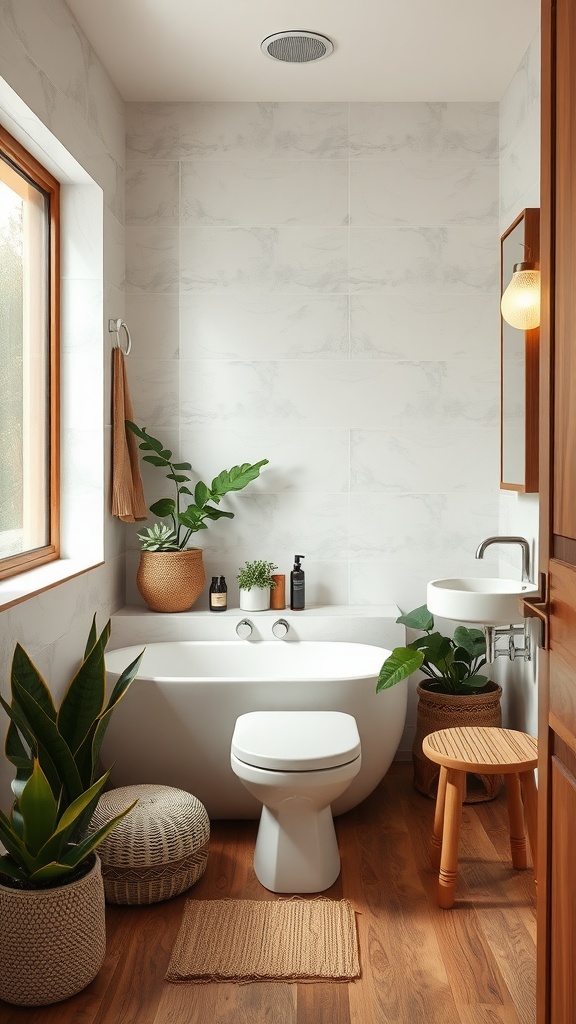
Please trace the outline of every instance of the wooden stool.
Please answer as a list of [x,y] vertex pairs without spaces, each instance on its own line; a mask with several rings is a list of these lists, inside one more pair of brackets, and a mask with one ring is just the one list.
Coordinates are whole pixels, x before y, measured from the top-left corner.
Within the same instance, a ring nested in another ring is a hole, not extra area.
[[431,845],[432,867],[439,869],[438,900],[440,907],[447,909],[453,906],[458,866],[458,847],[465,773],[470,771],[485,774],[501,774],[505,777],[510,833],[511,856],[514,868],[523,869],[527,867],[524,819],[525,819],[536,878],[537,801],[534,769],[537,765],[537,740],[533,737],[521,732],[493,727],[461,727],[435,731],[423,739],[422,748],[428,759],[441,765]]

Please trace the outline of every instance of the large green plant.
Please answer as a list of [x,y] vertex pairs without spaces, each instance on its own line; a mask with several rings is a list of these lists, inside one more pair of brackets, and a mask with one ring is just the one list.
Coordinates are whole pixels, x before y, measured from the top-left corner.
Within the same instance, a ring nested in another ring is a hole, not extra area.
[[480,670],[486,663],[486,642],[483,630],[457,627],[452,638],[434,631],[434,618],[425,605],[397,618],[397,622],[426,634],[409,643],[404,647],[395,648],[390,656],[383,662],[377,685],[377,692],[392,687],[418,670],[430,679],[427,689],[446,694],[468,694],[483,692],[490,681],[486,676],[479,674]]
[[108,778],[109,770],[100,775],[99,758],[101,744],[113,710],[128,689],[138,670],[142,653],[124,670],[106,701],[104,652],[110,633],[110,621],[98,637],[94,616],[81,664],[57,709],[46,683],[24,649],[17,643],[11,668],[11,704],[0,697],[0,702],[10,719],[5,746],[6,755],[17,771],[11,787],[15,798],[9,817],[0,811],[0,839],[9,855],[0,857],[0,874],[34,887],[68,874],[98,846],[134,804],[86,838],[85,831]]
[[260,470],[269,460],[265,459],[253,465],[247,463],[224,470],[213,479],[210,488],[202,481],[197,481],[193,492],[189,486],[191,478],[187,473],[193,468],[189,462],[174,462],[172,453],[157,439],[131,421],[126,420],[126,426],[141,440],[140,449],[151,454],[143,455],[143,460],[159,468],[167,470],[166,477],[174,484],[175,496],[162,498],[150,505],[150,511],[160,518],[170,518],[172,525],[171,529],[163,525],[156,524],[138,535],[146,550],[182,550],[186,547],[192,534],[208,527],[208,523],[222,518],[234,519],[234,513],[216,508],[223,496],[230,492],[241,490],[259,476]]

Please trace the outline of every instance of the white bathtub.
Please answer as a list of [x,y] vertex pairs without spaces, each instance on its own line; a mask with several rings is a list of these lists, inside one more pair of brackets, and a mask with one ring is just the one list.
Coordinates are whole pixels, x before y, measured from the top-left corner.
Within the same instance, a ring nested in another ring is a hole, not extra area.
[[[353,807],[369,795],[388,770],[402,736],[406,714],[407,691],[405,682],[377,695],[375,689],[378,672],[389,651],[368,644],[330,641],[262,641],[255,643],[233,640],[154,643],[147,645],[137,678],[113,714],[102,748],[103,765],[114,764],[112,779],[114,786],[143,783],[158,783],[184,789],[196,795],[205,805],[211,818],[258,818],[261,807],[236,778],[230,767],[230,742],[238,715],[253,710],[340,710],[356,717],[362,746],[362,769],[345,794],[332,807],[336,815]],[[108,690],[112,687],[123,669],[137,656],[143,644],[110,651],[106,656]]]

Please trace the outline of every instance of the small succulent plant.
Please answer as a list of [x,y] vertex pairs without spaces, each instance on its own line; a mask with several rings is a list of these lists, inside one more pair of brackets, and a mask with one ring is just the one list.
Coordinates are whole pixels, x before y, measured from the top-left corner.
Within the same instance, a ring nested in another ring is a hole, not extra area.
[[143,533],[139,533],[138,536],[142,543],[142,549],[150,551],[175,551],[179,549],[176,536],[173,530],[165,524],[154,523],[152,527],[146,527]]

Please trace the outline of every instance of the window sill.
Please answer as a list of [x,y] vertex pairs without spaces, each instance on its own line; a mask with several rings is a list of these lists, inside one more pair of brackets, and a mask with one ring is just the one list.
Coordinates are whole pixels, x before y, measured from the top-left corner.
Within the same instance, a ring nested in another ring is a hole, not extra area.
[[53,588],[102,564],[102,561],[92,561],[76,559],[60,559],[5,580],[0,581],[0,611],[6,610],[15,605]]

